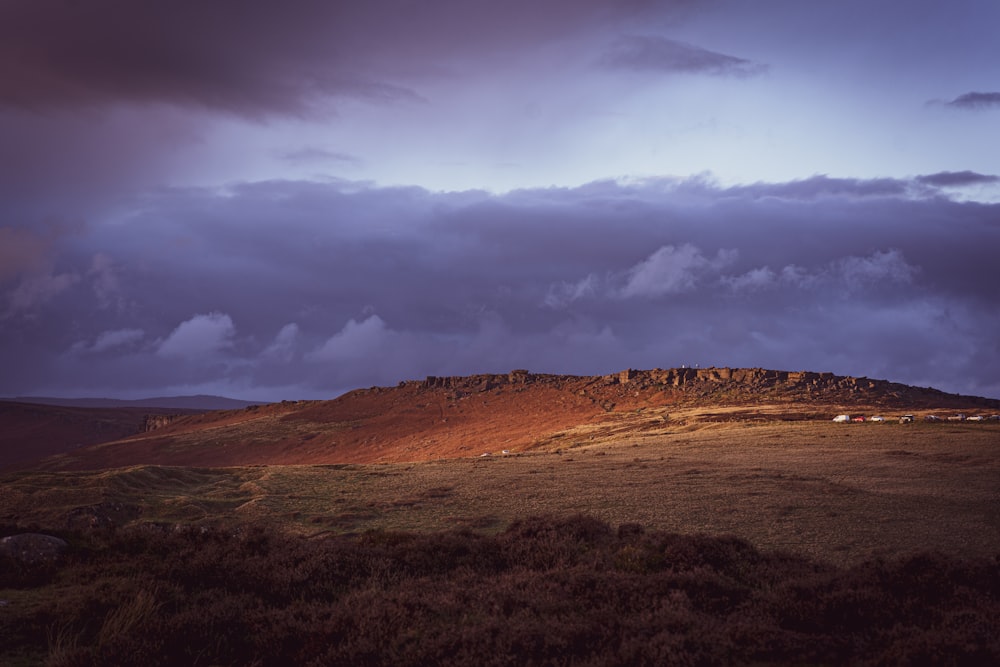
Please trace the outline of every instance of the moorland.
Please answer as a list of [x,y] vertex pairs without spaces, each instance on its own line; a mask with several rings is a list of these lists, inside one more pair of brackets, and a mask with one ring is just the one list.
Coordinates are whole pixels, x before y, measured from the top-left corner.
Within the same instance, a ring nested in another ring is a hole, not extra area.
[[[360,390],[333,401],[297,401],[159,420],[140,433],[8,467],[0,485],[0,535],[40,531],[66,540],[68,547],[58,559],[30,564],[0,552],[0,626],[8,636],[0,661],[27,664],[288,664],[665,664],[907,663],[980,664],[1000,659],[1000,477],[998,421],[947,421],[947,417],[1000,413],[1000,403],[877,380],[753,369],[669,369],[584,378],[527,374],[434,378]],[[834,424],[833,415],[885,415],[886,422]]]

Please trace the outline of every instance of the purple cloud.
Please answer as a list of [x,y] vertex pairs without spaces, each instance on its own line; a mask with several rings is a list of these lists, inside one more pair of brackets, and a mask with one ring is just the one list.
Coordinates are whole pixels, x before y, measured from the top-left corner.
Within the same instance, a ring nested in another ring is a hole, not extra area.
[[759,183],[747,186],[737,186],[731,190],[749,196],[811,200],[823,197],[838,199],[844,197],[859,198],[898,197],[906,194],[910,185],[906,180],[887,178],[866,179],[834,178],[823,175],[817,175],[809,178],[782,183]]
[[708,50],[692,45],[656,36],[637,36],[621,37],[598,61],[602,66],[615,69],[669,73],[703,74],[729,76],[748,76],[758,74],[764,71],[766,67],[744,59]]
[[961,95],[952,100],[945,103],[945,105],[954,108],[966,110],[979,110],[1000,107],[1000,92],[970,92]]
[[971,171],[950,172],[946,171],[933,174],[918,176],[915,180],[919,183],[936,187],[960,187],[972,185],[976,185],[991,184],[1000,182],[1000,177],[993,175],[982,174]]
[[278,154],[282,159],[293,164],[335,162],[354,164],[360,164],[362,161],[359,157],[346,153],[314,147],[305,147],[298,149]]
[[0,20],[0,106],[31,110],[156,103],[221,111],[254,118],[282,115],[307,116],[330,111],[329,98],[355,98],[381,103],[421,101],[411,82],[442,77],[458,62],[470,65],[502,59],[577,35],[584,35],[643,13],[671,14],[672,7],[654,8],[642,2],[621,3],[602,0],[536,2],[516,0],[499,5],[450,0],[410,5],[384,0],[353,3],[293,0],[279,4],[262,0],[177,0],[167,3],[125,3],[114,0],[93,0],[81,5],[52,0],[12,0],[4,3]]
[[[0,394],[83,393],[138,395],[164,391],[220,393],[263,399],[330,396],[347,389],[433,375],[497,372],[523,367],[546,372],[592,373],[689,363],[807,368],[882,377],[968,393],[1000,395],[997,332],[1000,321],[994,248],[999,247],[998,205],[951,201],[936,190],[923,197],[916,181],[825,180],[724,187],[696,179],[597,183],[579,188],[524,190],[498,196],[483,192],[432,193],[418,188],[382,188],[361,183],[268,182],[218,189],[165,190],[136,201],[131,213],[56,240],[44,260],[60,274],[80,277],[20,302],[19,314],[0,323]],[[115,271],[117,308],[103,308],[88,273],[99,253]],[[0,297],[10,304],[36,269],[19,265],[3,284]]]

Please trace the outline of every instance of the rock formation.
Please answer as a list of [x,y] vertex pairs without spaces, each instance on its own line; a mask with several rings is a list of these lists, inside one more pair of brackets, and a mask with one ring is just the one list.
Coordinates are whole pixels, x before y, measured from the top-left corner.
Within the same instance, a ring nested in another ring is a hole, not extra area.
[[153,431],[162,428],[167,425],[180,418],[185,415],[148,414],[143,417],[143,421],[140,430],[143,433]]

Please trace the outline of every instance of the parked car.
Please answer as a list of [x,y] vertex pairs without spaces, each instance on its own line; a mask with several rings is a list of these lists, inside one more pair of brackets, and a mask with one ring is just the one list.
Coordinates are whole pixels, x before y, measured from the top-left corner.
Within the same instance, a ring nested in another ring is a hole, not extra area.
[[863,416],[854,416],[851,421],[854,422],[865,422],[866,420],[867,419]]
[[836,423],[846,423],[851,421],[850,415],[842,414],[834,417],[832,421]]
[[936,415],[927,415],[924,417],[924,421],[929,422],[934,422],[941,421],[940,417]]
[[908,415],[904,415],[899,418],[899,423],[911,423],[915,420],[913,415],[906,414]]
[[875,415],[877,416],[874,416],[870,417],[868,421],[875,422],[885,422],[885,418],[882,416]]
[[974,421],[978,422],[985,421],[985,417],[981,415],[973,415],[975,416],[970,416],[966,418],[966,421]]

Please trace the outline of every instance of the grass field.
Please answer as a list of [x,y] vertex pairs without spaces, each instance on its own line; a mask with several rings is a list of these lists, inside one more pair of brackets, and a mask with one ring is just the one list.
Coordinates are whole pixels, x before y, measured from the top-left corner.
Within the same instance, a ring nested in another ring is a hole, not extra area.
[[5,476],[0,487],[0,522],[52,530],[150,522],[214,525],[246,522],[265,523],[303,534],[354,533],[375,529],[427,532],[462,527],[497,533],[517,518],[584,513],[614,525],[636,522],[656,531],[737,535],[764,549],[783,549],[839,565],[881,555],[931,549],[958,556],[1000,553],[1000,428],[992,424],[839,424],[806,422],[719,422],[619,434],[612,429],[594,439],[584,434],[563,434],[557,451],[400,464],[181,468],[142,466],[91,472],[20,472]]

